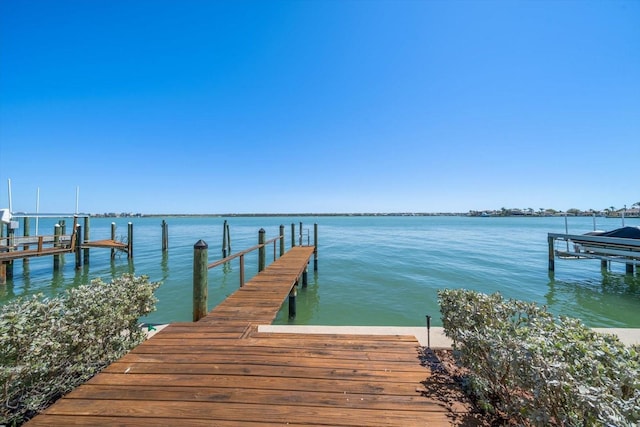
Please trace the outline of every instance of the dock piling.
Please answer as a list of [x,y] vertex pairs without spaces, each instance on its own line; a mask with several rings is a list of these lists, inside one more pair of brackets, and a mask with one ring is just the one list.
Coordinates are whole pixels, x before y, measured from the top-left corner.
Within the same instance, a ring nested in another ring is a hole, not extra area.
[[291,289],[288,299],[289,319],[294,319],[296,316],[296,303],[297,289],[298,283],[296,280],[296,282]]
[[285,252],[284,230],[284,225],[280,225],[279,231],[280,241],[280,256],[283,256]]
[[223,231],[222,250],[222,257],[225,258],[227,257],[227,249],[226,251],[227,245],[227,220],[224,220],[223,227]]
[[303,224],[301,221],[299,224],[299,243],[301,247],[303,243]]
[[81,239],[82,227],[78,223],[76,226],[76,231],[73,237],[75,240],[74,245],[75,243],[75,267],[78,271],[82,266],[82,260],[81,253],[82,255],[81,243]]
[[194,246],[193,282],[193,321],[195,322],[206,316],[207,312],[208,277],[208,268],[207,264],[208,256],[208,246],[206,242],[200,239]]
[[314,271],[318,271],[318,225],[316,222],[314,225]]
[[554,243],[554,239],[552,236],[548,236],[548,270],[550,271],[554,271],[555,269],[555,260]]
[[[84,232],[83,239],[82,243],[91,241],[90,240],[90,224],[89,217],[85,215],[84,220]],[[84,248],[83,252],[84,264],[88,266],[90,259],[90,250],[87,246],[87,248]],[[78,246],[80,246],[80,239],[78,242]]]
[[165,252],[168,250],[168,225],[165,220],[163,220],[161,225],[162,231],[162,251]]
[[291,225],[291,247],[295,247],[296,246],[295,233],[295,225],[293,222]]
[[258,268],[258,272],[260,272],[264,270],[266,262],[266,252],[264,244],[265,244],[265,231],[262,227],[259,231],[259,236],[258,243],[260,246],[258,251],[259,257]]
[[127,247],[128,259],[132,259],[133,257],[133,223],[129,221],[128,226],[128,243]]
[[[59,243],[62,230],[62,228],[60,224],[55,224],[54,227],[54,247],[59,247],[60,243]],[[60,259],[61,255],[57,254],[56,254],[54,255],[53,256],[53,270],[55,271],[59,271],[60,265]]]
[[[23,219],[23,236],[25,237],[29,237],[30,235],[30,218],[25,216]],[[29,264],[29,258],[23,258],[23,266],[25,266]],[[23,250],[29,250],[29,245],[24,245]]]
[[[7,233],[8,238],[7,239],[7,246],[9,246],[9,251],[13,251],[15,229],[13,228],[13,224],[8,224],[7,227],[8,228]],[[6,263],[6,270],[5,274],[8,279],[12,279],[14,276],[14,265],[13,260]]]
[[[111,240],[114,241],[115,241],[116,237],[116,226],[115,222],[112,222],[111,225]],[[113,247],[111,250],[111,258],[112,260],[115,259],[115,250]]]

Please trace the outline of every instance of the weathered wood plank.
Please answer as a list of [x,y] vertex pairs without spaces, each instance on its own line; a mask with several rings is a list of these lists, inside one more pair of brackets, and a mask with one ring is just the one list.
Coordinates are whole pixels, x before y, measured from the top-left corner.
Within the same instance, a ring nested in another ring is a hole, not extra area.
[[235,421],[239,423],[264,421],[274,423],[302,423],[320,419],[321,423],[336,426],[402,426],[424,424],[428,419],[431,426],[433,422],[448,425],[447,416],[441,412],[390,411],[342,407],[332,408],[312,406],[253,404],[239,404],[226,402],[152,401],[141,402],[136,400],[119,400],[117,406],[108,400],[80,399],[64,399],[47,410],[47,414],[90,416],[112,416],[123,415],[127,418],[152,418],[159,417],[166,418],[173,417],[173,425],[179,425],[183,419],[200,419],[214,421]]
[[125,388],[119,386],[103,385],[95,386],[91,385],[74,390],[66,397],[71,399],[130,400],[198,401],[211,402],[226,402],[250,404],[290,405],[303,406],[309,405],[333,407],[340,406],[368,409],[384,410],[425,411],[430,412],[443,410],[440,404],[426,399],[418,393],[413,396],[363,394],[351,394],[310,391],[302,391],[296,392],[294,397],[288,390],[267,390],[251,389],[249,393],[246,389],[240,389],[207,387],[197,388],[192,387],[152,386],[133,386]]
[[220,364],[231,363],[253,365],[284,366],[301,367],[330,366],[334,368],[347,368],[361,370],[365,369],[376,370],[407,371],[419,371],[424,373],[425,377],[430,376],[430,371],[416,363],[418,361],[392,360],[377,361],[360,358],[339,358],[328,355],[309,357],[293,357],[289,354],[274,354],[268,357],[259,353],[251,354],[236,352],[195,353],[172,353],[168,354],[156,353],[130,353],[121,358],[119,362],[134,363],[201,363],[205,364],[209,363]]

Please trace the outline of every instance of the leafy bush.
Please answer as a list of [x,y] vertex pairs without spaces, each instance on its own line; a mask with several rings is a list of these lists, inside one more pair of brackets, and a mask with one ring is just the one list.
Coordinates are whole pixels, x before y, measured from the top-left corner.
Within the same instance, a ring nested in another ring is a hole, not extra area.
[[445,334],[451,339],[461,365],[469,370],[468,385],[482,408],[525,425],[545,426],[550,425],[582,426],[613,425],[617,426],[634,425],[640,420],[640,350],[638,346],[627,347],[614,335],[596,333],[577,320],[565,317],[556,318],[544,308],[531,303],[504,299],[498,294],[488,295],[466,290],[441,290],[438,294]]
[[44,299],[40,294],[28,299],[17,299],[4,306],[0,312],[0,373],[2,405],[0,412],[0,424],[18,425],[94,375],[144,340],[146,334],[137,324],[139,318],[155,310],[154,292],[160,283],[150,283],[147,276],[136,277],[126,274],[107,284],[98,278],[89,284],[70,289],[61,297]]

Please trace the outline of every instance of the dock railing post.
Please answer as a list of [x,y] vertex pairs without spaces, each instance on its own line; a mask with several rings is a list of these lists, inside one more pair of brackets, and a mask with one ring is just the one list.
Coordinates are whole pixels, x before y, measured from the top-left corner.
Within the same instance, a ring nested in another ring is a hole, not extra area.
[[[90,221],[88,216],[84,216],[84,233],[83,238],[84,242],[89,242],[90,238]],[[87,248],[84,248],[83,252],[84,264],[88,266],[90,259],[90,250],[87,246]]]
[[128,246],[127,244],[128,259],[132,259],[133,257],[133,223],[129,221],[128,226]]
[[280,256],[283,256],[285,252],[284,230],[285,226],[284,225],[280,225],[279,231],[280,239]]
[[295,235],[295,225],[293,222],[291,225],[291,247],[295,247],[296,246]]
[[554,242],[554,237],[550,236],[548,236],[548,270],[551,271],[555,271],[555,261]]
[[207,264],[208,260],[208,246],[206,242],[200,239],[194,246],[193,277],[193,321],[196,322],[206,315],[207,311],[208,277],[208,268]]
[[[59,242],[62,229],[61,228],[60,224],[55,224],[54,227],[54,247],[57,248],[59,247]],[[60,267],[60,255],[58,254],[54,254],[53,259],[53,269],[54,271],[58,271]]]
[[264,270],[265,266],[266,256],[266,252],[264,244],[265,242],[265,231],[262,227],[259,231],[259,237],[258,242],[260,246],[258,251],[259,255],[258,266],[258,272],[260,272]]
[[314,225],[314,271],[318,271],[318,225],[316,222]]

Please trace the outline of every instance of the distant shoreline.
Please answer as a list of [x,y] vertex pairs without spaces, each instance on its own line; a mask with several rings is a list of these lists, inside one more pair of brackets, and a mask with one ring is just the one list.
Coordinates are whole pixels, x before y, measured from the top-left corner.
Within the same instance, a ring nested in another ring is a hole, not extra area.
[[[441,217],[445,216],[460,217],[525,217],[529,218],[552,217],[585,217],[622,218],[623,214],[619,211],[611,212],[588,212],[584,211],[572,212],[555,211],[551,210],[544,212],[528,212],[508,210],[506,212],[500,211],[441,212],[384,212],[320,213],[316,212],[278,213],[225,213],[221,214],[213,213],[192,214],[188,213],[161,213],[157,214],[129,213],[125,212],[119,213],[46,213],[16,212],[12,215],[17,218],[22,217],[72,217],[111,218],[134,218],[151,217],[155,218],[162,217],[170,218],[183,217],[216,217],[220,218],[233,217]],[[624,212],[624,218],[640,218],[640,210],[635,209]]]
[[[129,214],[125,213],[117,214],[79,214],[86,216],[107,218],[126,217],[237,217],[413,217],[454,216],[458,217],[462,216],[473,217],[530,217],[534,218],[543,217],[562,217],[566,216],[575,217],[591,217],[595,214],[598,217],[615,218],[621,218],[621,214],[612,214],[608,215],[600,213],[592,213],[588,212],[572,213],[559,212],[551,213],[535,213],[531,214],[517,213],[489,213],[485,214],[479,213],[432,212],[420,212],[414,213],[410,212],[368,213],[310,213],[249,213],[201,214],[183,214],[179,213],[163,214]],[[625,218],[640,218],[640,213],[631,212],[625,214]]]

